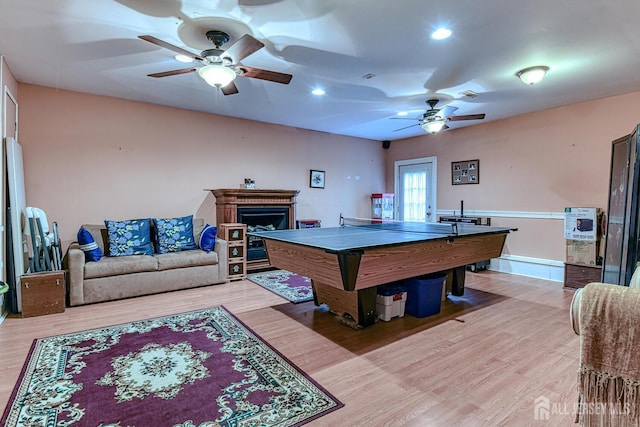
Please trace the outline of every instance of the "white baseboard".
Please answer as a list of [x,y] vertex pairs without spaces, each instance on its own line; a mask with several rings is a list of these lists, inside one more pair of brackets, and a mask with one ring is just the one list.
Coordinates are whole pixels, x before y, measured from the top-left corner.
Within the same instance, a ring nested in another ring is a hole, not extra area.
[[490,265],[489,269],[495,271],[525,276],[560,282],[564,282],[564,262],[560,261],[513,255],[502,255],[500,258],[492,259]]

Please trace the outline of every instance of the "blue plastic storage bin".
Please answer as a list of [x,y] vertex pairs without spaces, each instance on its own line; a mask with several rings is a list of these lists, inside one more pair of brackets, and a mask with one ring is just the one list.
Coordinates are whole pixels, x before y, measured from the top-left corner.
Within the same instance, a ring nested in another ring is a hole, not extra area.
[[406,312],[411,315],[420,318],[438,314],[440,311],[443,287],[446,281],[446,274],[422,276],[405,280],[403,284],[406,286],[407,292]]

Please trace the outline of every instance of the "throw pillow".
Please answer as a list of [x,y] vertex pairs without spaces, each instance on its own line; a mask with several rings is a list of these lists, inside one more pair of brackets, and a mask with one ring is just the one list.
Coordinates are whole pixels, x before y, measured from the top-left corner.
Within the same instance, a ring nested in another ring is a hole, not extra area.
[[206,224],[202,232],[198,241],[198,245],[203,251],[210,252],[214,249],[217,232],[217,227]]
[[119,221],[106,220],[105,223],[107,230],[108,238],[109,256],[146,255],[153,255],[153,250],[151,245],[150,228],[150,218],[138,219]]
[[194,239],[193,228],[193,215],[188,216],[172,218],[154,218],[155,232],[155,239],[156,251],[160,254],[179,251],[197,249]]
[[102,252],[95,241],[93,237],[89,231],[83,227],[78,230],[77,238],[80,249],[84,252],[86,261],[99,261],[102,256]]

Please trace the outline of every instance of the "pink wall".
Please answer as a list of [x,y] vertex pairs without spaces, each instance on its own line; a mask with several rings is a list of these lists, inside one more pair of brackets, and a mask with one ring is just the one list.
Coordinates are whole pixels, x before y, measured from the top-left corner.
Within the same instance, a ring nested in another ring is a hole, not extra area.
[[[64,246],[74,239],[80,224],[99,223],[106,219],[122,219],[142,217],[165,217],[196,214],[215,224],[215,199],[205,188],[238,188],[245,177],[254,178],[258,188],[300,189],[296,217],[321,219],[323,226],[337,225],[340,213],[350,216],[369,216],[370,194],[384,189],[384,154],[379,142],[365,140],[106,97],[20,84],[20,135],[24,156],[27,205],[44,208],[50,221],[58,221]],[[309,189],[309,169],[326,170],[326,189]]]
[[[640,93],[633,93],[544,111],[448,131],[435,136],[427,135],[392,143],[385,160],[386,190],[393,190],[394,161],[436,155],[438,160],[438,210],[460,210],[460,201],[464,200],[465,211],[482,211],[517,212],[514,218],[494,218],[493,224],[518,227],[519,231],[509,236],[505,250],[507,254],[562,261],[565,256],[565,242],[562,235],[564,221],[557,219],[541,219],[525,218],[530,214],[562,213],[565,207],[600,207],[607,210],[611,141],[631,132],[640,121],[637,106],[640,101]],[[480,159],[480,184],[451,186],[450,162],[469,159]]]

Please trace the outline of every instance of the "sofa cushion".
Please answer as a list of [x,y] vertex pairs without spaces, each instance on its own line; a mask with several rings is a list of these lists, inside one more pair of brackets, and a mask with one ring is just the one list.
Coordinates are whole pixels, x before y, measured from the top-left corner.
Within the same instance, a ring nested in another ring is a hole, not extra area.
[[108,238],[105,225],[103,224],[84,224],[80,226],[90,232],[99,249],[100,249],[103,255],[107,255],[108,253]]
[[104,257],[100,262],[94,263],[87,263],[84,267],[84,279],[103,277],[107,277],[132,273],[157,271],[158,263],[155,257],[147,255],[133,255],[124,257]]
[[155,241],[156,253],[161,254],[196,249],[197,247],[194,240],[193,225],[193,215],[188,216],[172,218],[154,218],[155,233]]
[[172,269],[208,265],[214,265],[218,263],[218,256],[216,252],[210,252],[208,253],[198,249],[192,250],[163,254],[158,254],[154,257],[157,259],[158,267],[159,271]]
[[92,235],[88,230],[81,226],[77,234],[77,238],[80,249],[84,252],[85,256],[85,261],[99,261],[102,256],[102,252]]
[[108,238],[109,256],[151,255],[154,253],[151,244],[150,219],[146,218],[144,219],[138,219],[118,221],[105,220],[105,225],[107,229]]
[[204,228],[198,240],[198,247],[206,252],[210,252],[214,249],[217,231],[217,227],[207,224]]
[[194,218],[193,221],[193,228],[194,238],[196,242],[197,243],[205,225],[204,219],[202,218]]

